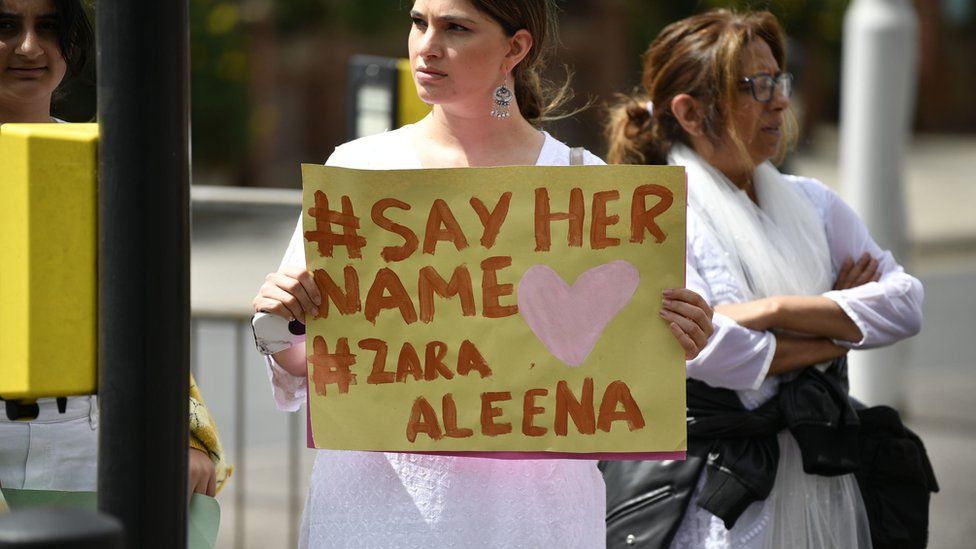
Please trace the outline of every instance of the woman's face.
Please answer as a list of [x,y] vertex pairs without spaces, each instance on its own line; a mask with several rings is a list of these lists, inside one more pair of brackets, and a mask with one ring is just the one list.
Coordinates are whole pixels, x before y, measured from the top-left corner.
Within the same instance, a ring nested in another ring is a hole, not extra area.
[[49,101],[54,91],[60,84],[65,75],[67,67],[59,46],[59,18],[53,0],[0,0],[0,102],[14,101],[20,103],[30,103],[40,101]]
[[497,22],[479,11],[467,0],[417,0],[411,11],[412,25],[408,42],[410,62],[419,96],[425,103],[471,110],[476,116],[481,110],[486,117],[490,110],[490,98],[494,89],[502,83],[506,73],[514,67],[505,67],[506,57],[510,50],[510,39]]
[[[740,138],[745,146],[754,167],[772,158],[777,154],[783,136],[785,112],[789,105],[789,99],[778,87],[774,92],[772,100],[767,103],[762,103],[754,99],[748,85],[746,83],[737,93],[733,116],[733,122]],[[769,46],[764,40],[755,39],[745,48],[740,63],[740,78],[761,74],[778,75],[780,68]],[[731,150],[737,150],[733,145]]]

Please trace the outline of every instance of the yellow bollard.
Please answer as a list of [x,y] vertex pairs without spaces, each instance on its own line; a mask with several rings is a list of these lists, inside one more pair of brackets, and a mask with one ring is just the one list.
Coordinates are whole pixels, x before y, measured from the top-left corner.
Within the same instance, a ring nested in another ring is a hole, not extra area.
[[417,122],[423,118],[430,112],[431,108],[418,97],[410,66],[409,59],[399,59],[397,63],[398,83],[397,96],[398,100],[397,127]]
[[0,127],[0,321],[0,397],[7,400],[67,396],[94,393],[96,389],[97,311],[97,124],[6,124]]

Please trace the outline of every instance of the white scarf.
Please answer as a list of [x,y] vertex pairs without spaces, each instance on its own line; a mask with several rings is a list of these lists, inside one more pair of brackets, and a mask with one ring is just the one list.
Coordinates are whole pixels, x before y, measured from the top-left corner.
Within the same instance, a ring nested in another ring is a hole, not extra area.
[[723,251],[721,259],[738,280],[747,300],[779,295],[817,295],[830,289],[832,285],[831,264],[825,231],[812,203],[768,161],[757,167],[753,175],[758,205],[724,175],[687,146],[675,145],[669,155],[668,164],[686,166],[688,178],[689,208],[698,215]]

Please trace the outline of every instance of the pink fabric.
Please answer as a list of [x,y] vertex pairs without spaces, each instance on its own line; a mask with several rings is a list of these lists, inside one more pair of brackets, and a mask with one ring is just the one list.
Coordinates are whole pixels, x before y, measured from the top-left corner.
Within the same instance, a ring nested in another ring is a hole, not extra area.
[[679,452],[613,453],[577,453],[555,452],[414,452],[430,455],[511,460],[564,459],[593,460],[673,460],[682,461],[686,459],[686,452]]

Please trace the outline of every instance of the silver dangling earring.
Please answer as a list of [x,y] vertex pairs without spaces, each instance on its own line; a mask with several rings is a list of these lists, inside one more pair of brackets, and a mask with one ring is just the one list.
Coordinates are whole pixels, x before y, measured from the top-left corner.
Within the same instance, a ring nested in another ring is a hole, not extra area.
[[509,108],[514,98],[512,90],[504,83],[495,89],[492,98],[492,108],[490,113],[493,118],[504,119],[510,116]]

